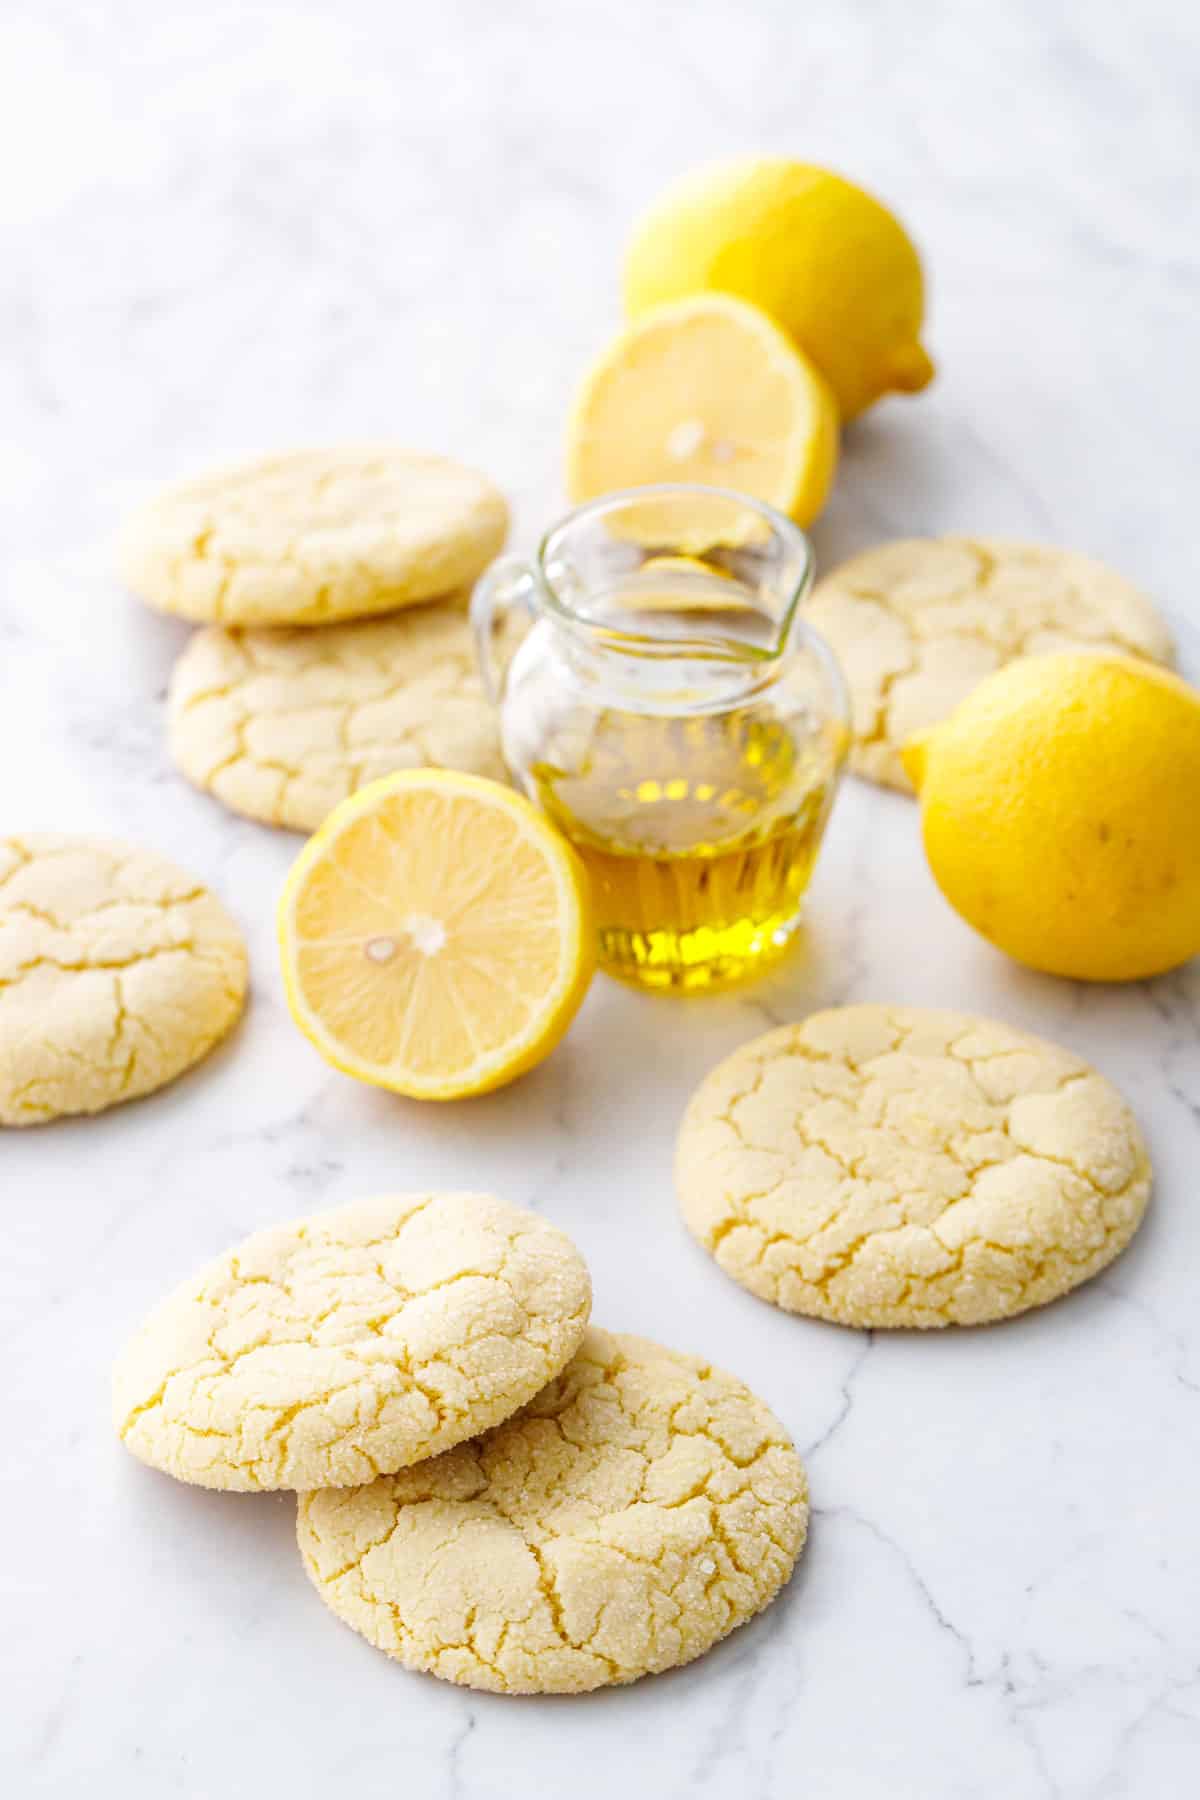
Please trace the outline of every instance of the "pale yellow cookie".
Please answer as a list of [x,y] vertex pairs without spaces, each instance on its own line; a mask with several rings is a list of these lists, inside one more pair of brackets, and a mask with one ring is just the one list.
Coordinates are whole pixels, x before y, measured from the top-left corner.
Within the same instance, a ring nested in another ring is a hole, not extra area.
[[570,1239],[535,1215],[491,1196],[467,1193],[397,1195],[363,1201],[256,1233],[162,1300],[120,1356],[113,1375],[114,1422],[124,1442],[140,1459],[184,1481],[226,1490],[307,1489],[355,1483],[429,1457],[510,1416],[562,1368],[582,1340],[590,1305],[589,1273]]
[[951,536],[888,542],[844,562],[816,585],[804,615],[831,646],[846,676],[852,711],[851,767],[862,776],[904,791],[912,791],[898,753],[907,737],[943,720],[988,673],[1020,656],[1069,649],[1124,651],[1167,665],[1174,659],[1171,635],[1150,601],[1125,579],[1089,557],[1059,549],[993,539]]
[[217,900],[196,879],[155,854],[116,841],[38,834],[0,838],[0,1126],[34,1125],[63,1115],[93,1113],[161,1087],[195,1064],[226,1034],[243,1009],[247,983],[247,956],[239,931]]
[[748,1290],[786,1309],[858,1327],[936,1327],[1001,1320],[1052,1300],[1096,1274],[1126,1246],[1142,1218],[1151,1187],[1150,1164],[1137,1124],[1117,1090],[1076,1055],[999,1023],[944,1011],[858,1004],[817,1014],[744,1045],[707,1076],[690,1103],[679,1136],[675,1174],[684,1220],[725,1271]]
[[469,620],[460,609],[426,604],[390,617],[313,630],[228,630],[213,626],[195,634],[173,670],[168,709],[170,748],[183,775],[239,813],[277,826],[315,831],[335,805],[365,784],[399,769],[433,766],[507,780],[495,710],[481,688]]
[[692,1660],[769,1603],[789,1577],[807,1535],[807,1490],[803,1467],[782,1425],[742,1383],[703,1362],[640,1339],[592,1329],[569,1367],[515,1418],[440,1458],[354,1490],[304,1495],[299,1502],[298,1538],[305,1565],[323,1599],[340,1618],[403,1664],[467,1686],[508,1693],[575,1693],[636,1679]]
[[120,573],[132,591],[151,606],[198,622],[249,625],[323,624],[385,612],[471,584],[502,546],[507,531],[508,511],[501,494],[483,476],[447,459],[405,451],[386,444],[344,446],[257,456],[168,487],[129,518],[117,545]]

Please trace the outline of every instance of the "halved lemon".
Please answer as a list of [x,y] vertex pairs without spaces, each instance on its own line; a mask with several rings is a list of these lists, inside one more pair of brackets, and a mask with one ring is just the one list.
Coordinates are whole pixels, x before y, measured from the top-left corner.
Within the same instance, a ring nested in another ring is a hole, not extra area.
[[820,512],[832,482],[838,454],[839,416],[832,390],[811,362],[760,309],[722,294],[708,294],[653,308],[618,336],[585,376],[569,425],[567,486],[577,502],[622,488],[657,483],[697,483],[740,491],[770,504],[805,525]]
[[328,1061],[347,1074],[415,1098],[450,1099],[487,1092],[517,1077],[543,1059],[561,1039],[583,999],[597,959],[587,874],[574,851],[526,799],[496,783],[463,773],[424,769],[394,774],[368,786],[338,806],[304,848],[287,878],[278,909],[279,936],[287,1001],[299,1027]]

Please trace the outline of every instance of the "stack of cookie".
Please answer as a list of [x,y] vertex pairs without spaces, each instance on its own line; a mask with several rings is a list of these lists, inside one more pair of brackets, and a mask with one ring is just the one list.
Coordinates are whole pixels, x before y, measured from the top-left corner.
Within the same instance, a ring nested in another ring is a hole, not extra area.
[[790,1576],[807,1534],[805,1471],[781,1424],[743,1384],[699,1361],[636,1338],[589,1329],[590,1276],[571,1240],[534,1215],[487,1195],[442,1192],[369,1200],[265,1231],[246,1240],[160,1303],[120,1357],[114,1376],[114,1421],[124,1442],[142,1460],[184,1481],[233,1491],[297,1490],[299,1547],[309,1575],[332,1611],[403,1664],[470,1686],[508,1693],[582,1692],[689,1662],[770,1602]]
[[505,778],[495,720],[478,678],[466,609],[468,588],[503,545],[509,518],[503,497],[484,477],[447,460],[383,446],[356,446],[264,456],[168,487],[127,521],[119,546],[120,571],[131,590],[150,605],[202,625],[175,668],[168,702],[172,757],[187,778],[235,811],[273,825],[311,832],[338,802],[367,782],[399,768],[430,765]]

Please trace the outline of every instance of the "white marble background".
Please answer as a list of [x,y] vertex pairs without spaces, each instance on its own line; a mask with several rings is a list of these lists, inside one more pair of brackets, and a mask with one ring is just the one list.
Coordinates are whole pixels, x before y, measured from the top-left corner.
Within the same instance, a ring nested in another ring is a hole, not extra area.
[[[1200,1783],[1199,967],[1128,989],[1080,988],[1019,972],[971,936],[941,903],[919,857],[913,808],[900,798],[848,787],[836,811],[801,955],[759,993],[684,1006],[597,984],[565,1048],[518,1088],[460,1109],[423,1109],[362,1089],[326,1070],[285,1019],[271,941],[271,903],[296,842],[233,819],[176,779],[163,757],[161,697],[184,630],[140,611],[111,581],[106,542],[119,511],[146,485],[230,449],[378,434],[478,460],[515,495],[522,538],[560,504],[560,425],[578,369],[616,320],[616,259],[630,214],[665,178],[702,157],[762,146],[826,160],[879,189],[911,220],[931,266],[938,384],[918,400],[888,402],[849,434],[838,494],[816,534],[822,560],[890,533],[958,526],[1074,543],[1139,577],[1186,628],[1195,602],[1197,30],[1188,0],[1011,0],[1006,6],[874,0],[697,0],[649,5],[477,0],[281,5],[7,0],[0,15],[0,811],[4,825],[123,831],[178,856],[220,888],[251,938],[256,993],[243,1030],[205,1069],[163,1095],[93,1121],[7,1135],[0,1144],[3,1622],[0,1638],[0,1785],[7,1796],[419,1795],[424,1800],[503,1800],[528,1791],[731,1800],[1181,1800]],[[109,1435],[105,1389],[113,1348],[159,1290],[251,1227],[374,1189],[485,1182],[563,1223],[592,1261],[598,1319],[710,1355],[747,1377],[785,1418],[809,1460],[816,1509],[809,1553],[783,1600],[694,1668],[626,1691],[541,1703],[475,1696],[399,1670],[336,1624],[308,1588],[293,1551],[290,1502],[189,1492],[133,1464]],[[710,1062],[769,1020],[849,997],[965,1004],[1062,1038],[1122,1083],[1145,1122],[1161,1178],[1152,1215],[1129,1255],[1080,1295],[1009,1327],[937,1338],[863,1337],[774,1313],[725,1281],[681,1232],[670,1192],[671,1141],[685,1095]]]

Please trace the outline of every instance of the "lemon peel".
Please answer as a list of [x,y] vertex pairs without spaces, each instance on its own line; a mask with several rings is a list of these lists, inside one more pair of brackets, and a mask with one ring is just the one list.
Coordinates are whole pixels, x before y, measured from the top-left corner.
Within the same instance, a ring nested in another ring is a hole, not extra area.
[[926,732],[904,753],[908,772],[920,791],[923,842],[931,870],[945,898],[975,929],[1016,960],[1045,972],[1085,980],[1126,981],[1162,974],[1200,952],[1200,693],[1175,674],[1130,656],[1064,653],[1015,661],[980,684],[941,725]]
[[889,391],[918,392],[934,377],[934,364],[919,341],[924,312],[924,282],[920,258],[908,234],[892,212],[862,188],[821,167],[779,157],[747,157],[695,169],[666,189],[637,223],[625,258],[624,289],[627,314],[636,319],[648,309],[695,293],[719,291],[742,299],[764,310],[821,371],[834,392],[843,420],[853,419]]

